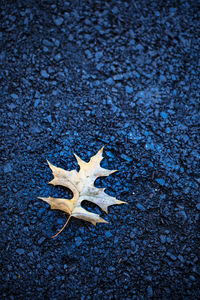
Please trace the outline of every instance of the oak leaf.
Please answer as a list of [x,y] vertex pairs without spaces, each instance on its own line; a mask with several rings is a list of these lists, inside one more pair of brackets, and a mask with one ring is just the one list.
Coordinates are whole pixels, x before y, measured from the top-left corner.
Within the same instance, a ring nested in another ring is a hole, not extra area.
[[88,211],[81,206],[82,201],[85,200],[92,202],[99,206],[103,211],[108,212],[108,207],[112,205],[127,203],[122,201],[118,200],[114,197],[110,196],[104,192],[105,188],[98,188],[94,186],[94,181],[99,177],[108,176],[118,170],[108,170],[101,167],[100,163],[103,158],[102,154],[104,146],[97,153],[97,154],[92,157],[89,162],[85,162],[75,154],[74,154],[78,163],[80,168],[79,173],[75,170],[67,171],[61,168],[54,166],[49,162],[47,161],[53,173],[54,179],[48,183],[54,185],[60,185],[69,188],[73,193],[73,199],[64,199],[48,197],[49,198],[38,197],[42,200],[51,205],[51,209],[61,210],[69,214],[69,218],[63,227],[54,237],[58,235],[65,227],[71,217],[77,218],[91,222],[94,226],[97,223],[109,223],[106,221],[97,214]]

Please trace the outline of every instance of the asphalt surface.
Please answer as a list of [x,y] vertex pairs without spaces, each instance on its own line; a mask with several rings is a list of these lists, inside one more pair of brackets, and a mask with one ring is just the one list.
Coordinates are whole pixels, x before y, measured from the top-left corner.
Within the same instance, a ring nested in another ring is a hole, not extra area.
[[[200,34],[198,1],[96,1],[21,1],[1,1],[1,53],[1,158],[2,162],[0,206],[1,216],[1,299],[196,299],[200,298],[199,233],[200,201],[200,154],[199,150],[200,100]],[[106,192],[129,204],[110,207],[107,215],[94,205],[87,202],[83,207],[98,213],[110,223],[95,226],[73,217],[63,232],[55,239],[50,238],[66,223],[67,215],[59,211],[54,211],[36,197],[72,197],[71,192],[61,187],[54,187],[47,184],[53,177],[46,161],[67,170],[78,169],[73,153],[87,161],[105,144],[103,167],[121,171],[106,178],[96,180],[96,187],[106,187]]]

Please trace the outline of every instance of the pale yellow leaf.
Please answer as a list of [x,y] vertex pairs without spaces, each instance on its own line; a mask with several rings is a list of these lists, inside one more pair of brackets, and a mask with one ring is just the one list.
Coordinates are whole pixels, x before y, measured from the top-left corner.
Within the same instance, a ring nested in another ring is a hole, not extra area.
[[103,211],[108,212],[108,207],[112,205],[127,203],[110,196],[104,192],[105,188],[97,188],[93,185],[95,181],[98,177],[107,176],[117,171],[115,170],[108,170],[101,167],[100,163],[103,158],[102,154],[104,146],[97,153],[97,154],[92,157],[89,162],[85,162],[75,154],[74,154],[78,163],[80,168],[79,173],[75,170],[69,171],[57,167],[48,162],[54,176],[54,179],[49,182],[50,184],[55,185],[60,185],[69,188],[73,193],[73,199],[64,199],[48,197],[49,198],[39,197],[39,198],[44,201],[48,203],[51,207],[51,209],[55,209],[63,211],[76,218],[82,219],[87,221],[95,225],[98,223],[108,223],[97,214],[88,211],[81,206],[82,201],[86,200],[94,203],[100,207]]

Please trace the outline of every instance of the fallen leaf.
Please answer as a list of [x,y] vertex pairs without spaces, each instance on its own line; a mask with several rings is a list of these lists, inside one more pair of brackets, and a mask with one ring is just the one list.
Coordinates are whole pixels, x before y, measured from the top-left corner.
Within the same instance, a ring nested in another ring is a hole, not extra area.
[[69,214],[69,218],[63,227],[54,237],[58,235],[65,227],[71,217],[77,218],[91,222],[94,226],[97,223],[109,223],[106,221],[97,214],[88,211],[81,206],[82,201],[85,200],[92,202],[98,205],[101,209],[107,213],[108,207],[112,205],[121,204],[126,203],[126,202],[118,200],[114,197],[110,196],[104,192],[105,188],[96,188],[94,185],[95,180],[99,177],[108,176],[118,170],[108,170],[101,167],[100,163],[103,158],[102,154],[104,146],[97,152],[97,154],[92,157],[89,162],[85,162],[75,154],[74,154],[78,163],[80,168],[79,173],[75,170],[67,171],[61,168],[54,166],[49,162],[47,161],[53,173],[54,179],[48,183],[54,185],[60,185],[69,188],[73,193],[73,198],[69,200],[70,199],[64,199],[48,197],[49,198],[38,197],[42,200],[51,205],[51,209],[61,210]]

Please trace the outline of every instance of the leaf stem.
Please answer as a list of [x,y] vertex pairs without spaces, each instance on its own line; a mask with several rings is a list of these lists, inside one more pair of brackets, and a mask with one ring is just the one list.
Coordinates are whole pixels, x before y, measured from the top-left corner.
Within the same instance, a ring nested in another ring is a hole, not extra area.
[[60,234],[64,229],[68,223],[71,217],[71,214],[70,214],[66,222],[59,232],[57,233],[53,236],[51,237],[54,238]]

